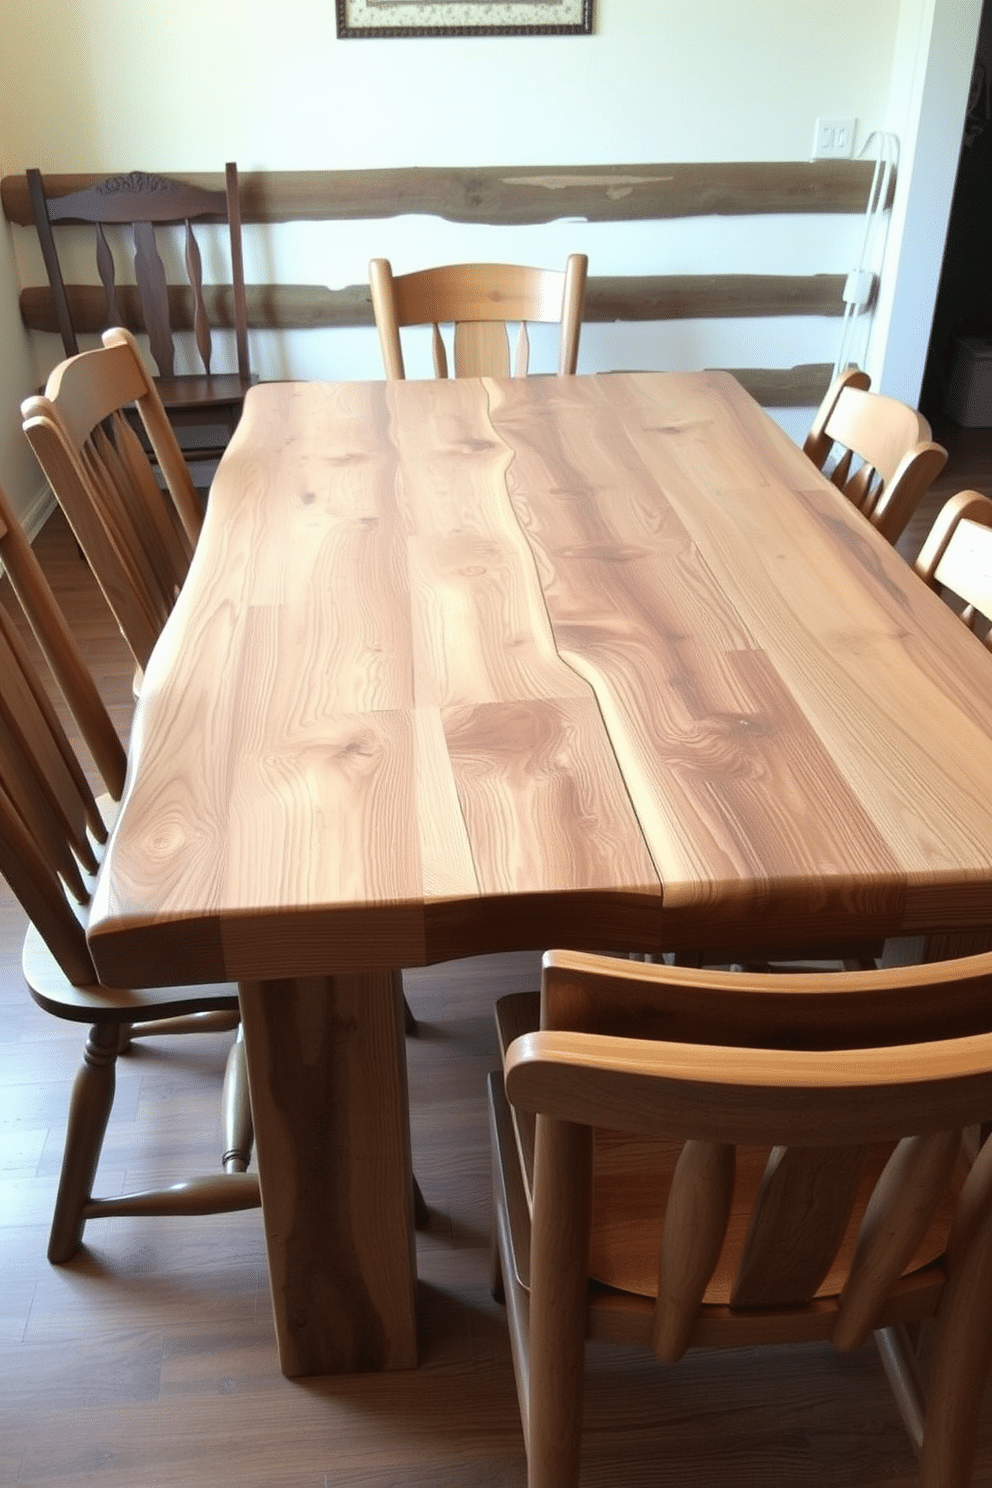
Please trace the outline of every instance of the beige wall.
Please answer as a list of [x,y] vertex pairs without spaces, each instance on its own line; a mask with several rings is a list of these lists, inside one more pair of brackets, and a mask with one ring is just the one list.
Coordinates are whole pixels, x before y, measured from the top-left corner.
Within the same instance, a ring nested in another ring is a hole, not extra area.
[[18,288],[9,230],[0,218],[0,388],[0,483],[14,501],[29,527],[33,525],[42,501],[42,485],[33,458],[22,433],[17,415],[20,400],[34,388],[36,378],[34,354],[20,320],[17,299]]
[[[216,169],[230,157],[244,169],[808,158],[817,115],[854,115],[859,147],[876,128],[914,127],[900,87],[931,0],[835,0],[828,6],[784,0],[597,0],[594,37],[337,41],[331,0],[4,0],[0,6],[0,170]],[[386,253],[398,268],[465,256],[557,262],[572,248],[589,252],[592,273],[847,272],[861,245],[859,219],[798,218],[704,219],[617,227],[566,222],[519,229],[464,228],[417,217],[356,224],[298,224],[246,230],[246,265],[251,280],[341,285],[363,281],[369,256]],[[834,359],[838,321],[785,319],[765,322],[689,322],[586,329],[580,371],[612,366],[780,365]],[[344,331],[253,336],[253,363],[262,376],[378,376],[381,366],[372,332]],[[12,236],[20,283],[44,279],[33,233],[19,229]],[[24,367],[0,368],[0,431],[23,389]],[[38,339],[39,371],[57,361],[60,345],[51,337]],[[21,469],[0,475],[25,496]],[[0,301],[14,293],[0,261]],[[941,0],[964,14],[980,0]]]

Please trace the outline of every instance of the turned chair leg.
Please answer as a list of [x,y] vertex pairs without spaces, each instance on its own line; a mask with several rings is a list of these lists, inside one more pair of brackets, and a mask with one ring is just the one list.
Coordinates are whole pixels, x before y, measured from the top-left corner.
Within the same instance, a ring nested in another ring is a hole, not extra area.
[[69,1109],[66,1138],[60,1178],[48,1248],[48,1260],[54,1264],[61,1264],[71,1259],[81,1245],[85,1220],[83,1212],[91,1194],[115,1091],[115,1068],[120,1040],[119,1026],[114,1023],[95,1025],[91,1028],[84,1053],[84,1058],[74,1083]]
[[243,1031],[239,1023],[237,1036],[228,1055],[222,1094],[223,1170],[228,1173],[246,1172],[250,1162],[254,1136]]

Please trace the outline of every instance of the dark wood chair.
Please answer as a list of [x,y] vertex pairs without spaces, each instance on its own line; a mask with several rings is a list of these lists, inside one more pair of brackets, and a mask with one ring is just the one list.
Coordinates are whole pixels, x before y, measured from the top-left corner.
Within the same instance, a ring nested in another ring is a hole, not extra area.
[[[847,1352],[874,1336],[909,1434],[920,1454],[923,1488],[966,1488],[992,1349],[992,1142],[981,1145],[975,1126],[992,1116],[992,957],[822,978],[764,976],[657,967],[558,951],[546,955],[541,992],[501,999],[497,1012],[504,1067],[489,1083],[495,1160],[497,1290],[505,1294],[528,1460],[528,1488],[573,1488],[578,1483],[586,1338],[644,1349],[674,1363],[689,1349],[826,1341]],[[935,1319],[926,1389],[918,1371],[916,1325]]]
[[440,266],[394,277],[389,260],[373,259],[369,265],[371,293],[387,378],[400,380],[406,376],[399,332],[402,326],[431,325],[435,376],[448,377],[448,358],[439,326],[452,323],[455,376],[510,376],[511,364],[507,323],[519,323],[513,375],[526,375],[529,357],[528,323],[543,322],[560,324],[558,374],[573,374],[576,368],[587,270],[586,255],[570,255],[563,272],[513,265],[476,263]]
[[[54,1016],[91,1025],[85,1055],[73,1091],[48,1253],[54,1263],[67,1262],[77,1250],[88,1219],[113,1215],[194,1215],[253,1207],[260,1203],[257,1176],[246,1172],[251,1153],[252,1131],[246,1064],[240,1035],[237,988],[232,984],[114,992],[99,985],[85,940],[86,915],[93,881],[124,784],[125,752],[44,576],[6,500],[0,490],[0,559],[107,791],[96,797],[9,611],[0,603],[0,870],[30,919],[22,960],[25,977],[36,1003]],[[93,1190],[103,1139],[113,1105],[116,1059],[136,1037],[239,1029],[228,1058],[223,1092],[222,1151],[218,1173],[183,1178],[170,1187],[97,1198]]]
[[[217,456],[239,419],[245,393],[254,379],[250,373],[237,166],[227,163],[224,191],[210,191],[142,172],[113,177],[87,189],[59,197],[48,197],[41,173],[36,168],[26,171],[28,190],[66,357],[78,353],[77,326],[99,331],[118,325],[141,327],[147,334],[159,395],[191,458]],[[96,262],[102,289],[65,284],[53,228],[71,224],[93,224],[96,236]],[[204,286],[200,254],[193,223],[228,223],[231,267],[231,286]],[[185,284],[169,283],[158,233],[177,225],[184,233]],[[234,329],[237,371],[213,371],[211,326]],[[114,231],[130,228],[135,284],[119,283],[114,253]],[[190,327],[201,371],[177,371],[175,327]]]

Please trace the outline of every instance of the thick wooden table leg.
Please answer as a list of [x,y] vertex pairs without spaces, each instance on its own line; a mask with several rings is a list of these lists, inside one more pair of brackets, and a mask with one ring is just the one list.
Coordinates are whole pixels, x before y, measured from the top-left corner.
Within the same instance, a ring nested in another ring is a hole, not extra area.
[[240,995],[279,1355],[286,1376],[385,1370],[416,1365],[415,1253],[402,990],[399,974],[375,972],[309,979],[242,983]]

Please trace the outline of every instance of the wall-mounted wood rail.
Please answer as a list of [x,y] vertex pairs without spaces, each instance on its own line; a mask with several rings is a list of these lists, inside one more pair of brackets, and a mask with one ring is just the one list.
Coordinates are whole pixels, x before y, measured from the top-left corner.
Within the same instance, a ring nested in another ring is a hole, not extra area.
[[[243,223],[274,224],[290,221],[369,220],[414,213],[481,225],[541,224],[560,219],[618,223],[710,215],[755,216],[786,213],[857,214],[865,210],[872,177],[872,162],[843,160],[810,162],[741,162],[457,168],[402,168],[362,171],[284,171],[239,173]],[[587,322],[650,321],[786,316],[841,316],[843,275],[708,275],[590,277],[584,313]],[[365,284],[335,290],[319,285],[256,284],[247,286],[249,324],[256,329],[286,331],[371,325],[373,312]],[[777,406],[816,404],[831,373],[827,363],[795,368],[745,371],[739,376],[760,401]],[[81,333],[98,331],[103,323],[104,291],[92,284],[66,286],[73,322]],[[29,330],[58,332],[48,285],[24,287],[19,298],[22,318]],[[8,175],[0,183],[0,203],[9,222],[31,228],[33,219],[24,175]],[[46,193],[56,198],[98,183],[104,174],[45,174]],[[220,324],[230,324],[230,290],[214,286],[208,312]],[[176,180],[212,189],[223,187],[223,173],[167,172]],[[130,330],[142,330],[134,294],[120,287],[120,309]],[[188,291],[177,287],[172,310],[174,325],[189,323]],[[370,231],[369,256],[377,249]]]
[[[594,278],[588,280],[584,316],[586,323],[623,321],[782,315],[840,315],[843,276],[722,276],[661,276]],[[374,324],[368,286],[362,285],[335,290],[313,285],[248,285],[247,289],[248,323],[253,329],[286,330],[353,327]],[[739,369],[734,372],[755,398],[766,406],[812,406],[820,400],[829,381],[831,366],[825,363],[786,369]],[[74,327],[82,334],[100,332],[105,322],[105,294],[99,286],[70,285],[66,287]],[[22,289],[20,297],[21,319],[30,330],[59,333],[52,294],[47,286]],[[204,286],[204,298],[212,324],[230,327],[234,324],[230,286]],[[170,286],[170,322],[176,330],[192,328],[192,295],[187,286]],[[143,329],[135,286],[117,287],[118,303],[127,328],[139,332]]]
[[[772,213],[858,213],[865,210],[873,171],[871,161],[838,160],[810,162],[745,162],[461,168],[400,168],[360,171],[309,171],[239,172],[242,222],[255,223],[383,218],[412,213],[437,216],[453,222],[505,225],[538,224],[565,218],[617,222],[709,215],[760,215]],[[7,220],[25,227],[34,223],[24,175],[9,175],[0,182],[0,202]],[[55,198],[94,185],[111,173],[46,174],[46,192]],[[223,189],[223,173],[162,172],[176,180],[213,190]]]
[[[587,284],[584,318],[587,322],[812,315],[841,315],[843,276],[704,275],[700,276],[591,277]],[[249,323],[253,328],[285,330],[362,326],[374,324],[368,285],[358,285],[336,290],[317,285],[254,284],[246,287]],[[69,285],[66,290],[74,326],[81,333],[98,333],[105,323],[106,295],[99,285]],[[21,316],[29,329],[58,333],[53,297],[47,286],[25,288],[20,295]],[[230,327],[233,323],[230,286],[204,286],[204,298],[212,323]],[[193,295],[187,286],[176,285],[169,288],[170,321],[177,330],[192,328]],[[117,285],[118,301],[128,329],[142,330],[138,297],[135,286]]]

